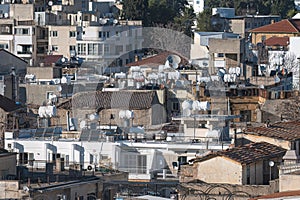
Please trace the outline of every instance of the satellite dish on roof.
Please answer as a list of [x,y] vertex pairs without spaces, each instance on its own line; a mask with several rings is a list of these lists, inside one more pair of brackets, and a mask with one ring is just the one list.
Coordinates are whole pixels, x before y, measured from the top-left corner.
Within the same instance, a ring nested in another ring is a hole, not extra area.
[[52,6],[53,5],[53,1],[49,1],[48,4],[48,6]]
[[173,55],[169,55],[166,60],[166,64],[167,64],[174,69],[177,69],[178,68],[178,64],[181,62],[181,58],[179,56],[172,54]]
[[27,186],[23,186],[23,191],[28,192],[30,190]]
[[59,86],[56,87],[58,88],[56,88],[58,92],[61,92],[62,90],[62,88],[60,84]]
[[113,24],[117,24],[118,22],[117,18],[116,20],[115,18],[113,21]]
[[4,18],[8,18],[9,16],[9,14],[8,13],[4,13]]
[[86,121],[84,120],[80,122],[80,128],[82,129],[88,126],[86,126]]
[[99,115],[96,113],[92,113],[94,114],[89,115],[89,119],[92,121],[98,120],[99,119]]
[[218,76],[223,78],[226,73],[225,69],[219,69],[218,74]]
[[99,18],[100,25],[101,24],[103,25],[107,23],[107,19]]

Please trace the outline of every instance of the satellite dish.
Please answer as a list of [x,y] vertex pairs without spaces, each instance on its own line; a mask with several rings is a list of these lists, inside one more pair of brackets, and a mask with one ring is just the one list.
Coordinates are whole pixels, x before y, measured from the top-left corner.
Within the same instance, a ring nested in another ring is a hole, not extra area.
[[128,111],[127,109],[125,114],[127,119],[129,119],[133,118],[133,112],[129,110]]
[[223,79],[226,73],[225,69],[219,69],[218,73],[216,74]]
[[121,119],[125,118],[126,114],[125,110],[121,110],[120,112],[119,110],[119,118]]
[[26,186],[23,186],[23,191],[28,192],[29,192],[30,189]]
[[98,120],[99,119],[99,115],[96,113],[89,115],[89,119],[92,121]]
[[84,120],[80,122],[80,128],[82,129],[86,127],[86,121]]
[[52,6],[53,4],[52,0],[51,2],[50,0],[48,3],[48,6]]
[[100,24],[104,25],[105,24],[107,23],[107,19],[100,18],[99,20]]
[[274,166],[274,162],[273,161],[269,161],[269,166],[272,167]]
[[57,85],[57,91],[60,92],[62,91],[62,88],[60,84],[58,87]]
[[66,60],[64,56],[62,59],[61,57],[61,61],[63,64]]
[[113,24],[117,24],[118,22],[117,18],[116,20],[115,18],[113,21]]
[[173,69],[177,69],[178,68],[178,64],[181,62],[181,58],[179,56],[175,55],[171,54],[173,55],[169,55],[167,58],[166,64],[168,61],[169,66],[173,68]]
[[8,13],[4,13],[4,18],[8,18],[9,16],[9,14]]

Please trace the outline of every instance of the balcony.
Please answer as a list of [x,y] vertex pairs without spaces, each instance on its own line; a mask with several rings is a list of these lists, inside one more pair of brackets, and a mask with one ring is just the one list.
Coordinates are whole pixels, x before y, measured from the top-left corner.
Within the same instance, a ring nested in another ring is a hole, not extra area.
[[26,55],[30,54],[31,56],[32,52],[30,51],[17,51],[17,54],[24,55],[25,55],[28,54]]

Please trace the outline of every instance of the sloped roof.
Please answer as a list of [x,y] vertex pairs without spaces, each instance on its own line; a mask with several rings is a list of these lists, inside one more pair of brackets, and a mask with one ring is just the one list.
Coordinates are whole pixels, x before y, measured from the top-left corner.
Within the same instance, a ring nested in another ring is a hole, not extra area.
[[43,61],[45,65],[52,65],[52,63],[56,63],[57,61],[63,57],[63,55],[47,55],[46,57],[45,55],[44,61]]
[[17,105],[16,102],[15,102],[12,100],[2,95],[0,95],[0,108],[1,108],[6,112],[11,112],[21,108],[22,107],[21,105]]
[[274,37],[269,38],[264,41],[266,46],[288,46],[289,42],[289,37],[285,36],[286,37],[278,37],[274,36]]
[[157,98],[155,91],[113,91],[115,92],[109,91],[105,92],[97,91],[89,92],[78,93],[74,95],[71,99],[65,102],[58,106],[58,108],[72,109],[85,108],[94,108],[99,110],[106,109],[116,108],[121,109],[133,109],[137,110],[144,109],[149,109],[152,105],[154,98]]
[[257,143],[253,143],[242,146],[229,149],[228,149],[224,151],[219,151],[215,153],[210,154],[199,159],[194,160],[200,162],[206,160],[219,156],[228,158],[237,162],[243,165],[245,164],[249,164],[255,162],[259,160],[267,159],[275,157],[282,156],[285,154],[286,150],[282,148],[275,145],[264,142],[261,142]]
[[[18,59],[26,64],[28,64],[28,62],[22,58],[17,56],[14,54],[4,49],[1,49],[0,47],[0,53],[3,52],[12,56]],[[1,62],[0,64],[1,66]]]
[[139,66],[148,65],[146,66],[153,65],[157,66],[160,65],[164,65],[166,61],[168,56],[172,54],[178,55],[181,59],[181,63],[187,63],[187,60],[181,56],[177,54],[172,52],[165,51],[163,52],[158,54],[147,58],[145,58],[141,60],[127,64],[125,65],[128,66]]
[[271,24],[270,24],[253,29],[248,32],[256,33],[254,32],[261,33],[259,32],[266,33],[299,33],[300,27],[300,20],[298,19],[287,19]]
[[286,140],[288,141],[292,141],[300,139],[300,121],[290,121],[286,122],[278,122],[273,124],[268,127],[264,126],[257,127],[253,127],[247,128],[244,132],[244,134],[248,134],[262,136],[278,139]]

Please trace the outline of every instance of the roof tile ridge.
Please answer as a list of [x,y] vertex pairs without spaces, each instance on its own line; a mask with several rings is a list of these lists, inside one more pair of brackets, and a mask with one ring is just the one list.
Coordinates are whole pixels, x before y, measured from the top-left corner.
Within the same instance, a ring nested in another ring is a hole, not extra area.
[[292,24],[292,26],[296,31],[297,32],[299,33],[300,31],[299,30],[291,20],[293,19],[286,19],[291,26]]

